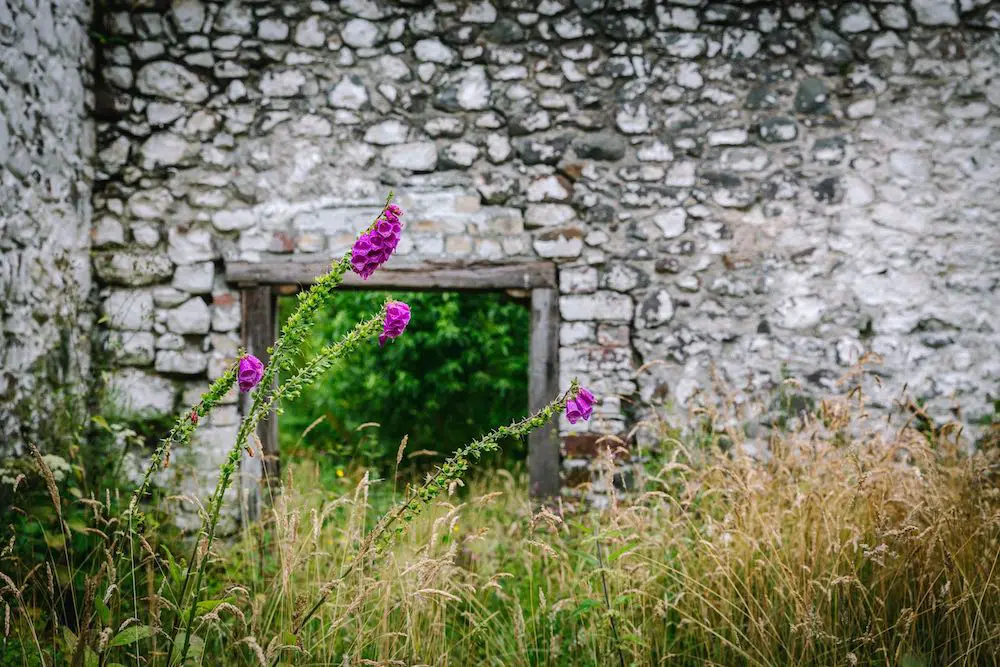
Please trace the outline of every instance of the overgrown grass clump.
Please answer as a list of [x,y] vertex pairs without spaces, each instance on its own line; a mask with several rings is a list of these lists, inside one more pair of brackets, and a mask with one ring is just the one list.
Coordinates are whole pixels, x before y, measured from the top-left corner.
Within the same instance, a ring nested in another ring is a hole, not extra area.
[[[217,546],[208,570],[209,590],[199,606],[191,664],[570,665],[985,665],[1000,661],[1000,468],[988,440],[973,454],[951,431],[864,421],[846,401],[829,400],[799,419],[794,431],[772,432],[764,460],[745,455],[740,431],[703,422],[696,450],[690,437],[663,441],[660,454],[640,476],[642,489],[613,499],[603,512],[558,504],[542,509],[528,499],[523,473],[498,470],[444,490],[427,512],[414,518],[398,543],[379,557],[367,542],[378,519],[403,495],[403,484],[393,478],[375,480],[358,468],[327,489],[317,484],[321,468],[307,459],[286,471],[284,490],[261,523],[247,526],[235,541]],[[52,604],[68,605],[44,564],[23,562],[15,549],[3,551],[3,602],[11,608],[6,634],[6,664],[57,664],[71,654],[72,621]],[[158,617],[169,618],[169,590],[180,585],[182,568],[161,544],[131,553],[130,567],[137,603],[134,642],[108,647],[85,664],[164,664],[166,643]],[[303,616],[319,594],[323,602],[303,624]]]
[[466,490],[438,503],[379,568],[357,570],[331,585],[343,563],[351,560],[363,538],[368,513],[391,496],[391,482],[356,479],[325,495],[314,493],[315,467],[298,466],[269,519],[271,528],[249,533],[221,558],[231,573],[255,571],[247,600],[258,600],[246,623],[268,637],[293,621],[300,599],[318,586],[332,585],[328,603],[299,637],[303,661],[320,664],[561,665],[986,665],[1000,661],[1000,475],[988,452],[969,453],[955,440],[906,427],[865,434],[844,401],[826,401],[794,432],[774,437],[766,463],[712,446],[695,452],[674,441],[672,455],[651,467],[642,492],[615,500],[606,511],[532,510],[522,476],[503,473],[481,477]]

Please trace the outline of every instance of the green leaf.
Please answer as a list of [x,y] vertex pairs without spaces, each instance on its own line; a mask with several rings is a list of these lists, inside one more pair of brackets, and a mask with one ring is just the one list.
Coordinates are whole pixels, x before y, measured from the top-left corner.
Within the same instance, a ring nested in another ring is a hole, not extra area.
[[129,645],[138,641],[151,637],[153,633],[152,627],[146,625],[132,625],[121,631],[110,640],[108,644],[109,648]]
[[[198,663],[204,651],[204,640],[196,635],[191,635],[191,638],[187,653],[186,661]],[[179,660],[184,643],[186,633],[182,631],[177,633],[167,664],[173,664]]]
[[232,604],[235,599],[234,595],[226,598],[217,600],[205,600],[199,601],[196,607],[196,614],[201,615],[206,614],[212,611],[221,604],[226,603]]
[[98,597],[95,602],[96,609],[103,625],[111,625],[111,611],[107,605],[106,605],[101,597]]
[[65,536],[61,533],[53,533],[45,532],[44,539],[48,547],[55,550],[62,550],[65,546]]
[[[66,647],[66,651],[69,656],[74,656],[76,649],[78,640],[76,635],[63,625],[63,639]],[[84,647],[84,667],[100,667],[99,657],[93,650],[88,647]]]

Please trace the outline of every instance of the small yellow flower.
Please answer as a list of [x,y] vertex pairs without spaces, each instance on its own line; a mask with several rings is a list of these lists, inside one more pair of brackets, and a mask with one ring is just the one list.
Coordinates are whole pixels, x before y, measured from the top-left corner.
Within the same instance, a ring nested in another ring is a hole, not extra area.
[[339,479],[344,477],[344,473],[343,469],[338,467],[336,470],[336,475]]

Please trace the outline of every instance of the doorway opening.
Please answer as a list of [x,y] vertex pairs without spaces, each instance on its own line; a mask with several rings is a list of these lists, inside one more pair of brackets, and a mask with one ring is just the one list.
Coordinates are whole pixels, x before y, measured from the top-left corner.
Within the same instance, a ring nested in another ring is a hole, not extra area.
[[[284,459],[306,455],[320,463],[324,474],[343,474],[344,468],[360,466],[383,478],[397,470],[418,473],[439,462],[456,449],[492,429],[521,417],[528,407],[530,304],[526,294],[518,298],[503,292],[409,292],[372,290],[335,292],[303,347],[302,362],[347,333],[357,322],[375,313],[389,296],[410,305],[412,317],[404,335],[380,347],[371,340],[349,358],[337,364],[293,402],[283,407],[278,430],[278,445]],[[526,459],[527,443],[511,441],[496,462],[503,466]],[[278,320],[282,324],[298,303],[293,296],[278,297]],[[403,436],[409,438],[405,449],[400,451]]]
[[[527,411],[541,410],[559,391],[558,349],[559,333],[558,291],[555,265],[549,262],[528,261],[496,262],[406,262],[393,260],[364,282],[352,273],[345,276],[344,289],[392,291],[397,298],[404,292],[430,292],[517,293],[530,304],[529,333],[525,332],[528,352]],[[267,363],[267,350],[278,333],[278,296],[296,294],[329,269],[329,260],[286,256],[264,258],[255,262],[229,262],[226,268],[227,281],[241,288],[242,310],[242,335],[247,350]],[[560,467],[560,447],[557,425],[551,422],[532,432],[528,438],[527,459],[530,493],[536,497],[558,496],[561,488]],[[276,480],[280,478],[280,452],[278,418],[273,414],[258,426],[257,434],[263,454],[262,458],[244,458],[242,469],[243,490],[251,495],[262,479]],[[479,428],[490,429],[479,420]],[[444,410],[454,410],[449,404]]]

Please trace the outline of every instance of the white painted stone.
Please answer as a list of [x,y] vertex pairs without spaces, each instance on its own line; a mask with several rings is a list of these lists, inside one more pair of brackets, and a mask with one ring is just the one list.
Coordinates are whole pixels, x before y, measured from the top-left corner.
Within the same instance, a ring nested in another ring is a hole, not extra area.
[[621,108],[615,116],[616,124],[620,131],[626,134],[641,134],[647,132],[650,128],[650,120],[648,114],[647,108],[645,104],[640,104],[636,106],[627,105]]
[[167,253],[170,259],[176,264],[190,264],[215,259],[216,253],[213,247],[213,237],[207,229],[201,228],[191,228],[171,227],[168,231],[168,244]]
[[570,206],[563,204],[548,203],[550,204],[532,204],[527,206],[524,217],[525,228],[532,229],[543,227],[557,227],[562,226],[575,220],[576,216],[575,210]]
[[125,241],[125,234],[124,227],[118,219],[111,216],[104,216],[96,223],[93,235],[93,242],[96,247],[104,247],[114,245],[122,245]]
[[638,270],[623,263],[617,262],[608,267],[602,277],[601,282],[601,287],[620,292],[627,292],[637,287],[640,282],[640,274]]
[[320,47],[324,45],[326,41],[326,36],[321,28],[318,16],[310,16],[305,20],[298,24],[294,33],[293,41],[301,47],[310,48]]
[[826,309],[824,301],[821,297],[814,295],[808,296],[790,297],[779,305],[777,309],[777,325],[786,329],[799,330],[811,328],[819,324]]
[[474,163],[479,154],[478,148],[473,144],[466,142],[455,142],[445,147],[443,153],[448,162],[459,167],[469,167]]
[[749,133],[744,128],[732,128],[709,132],[708,137],[708,142],[710,146],[737,146],[746,144],[749,138]]
[[404,169],[416,172],[422,172],[433,171],[437,165],[438,155],[436,145],[432,142],[410,142],[386,148],[382,152],[382,160],[389,168]]
[[697,162],[689,160],[675,163],[668,171],[664,182],[669,186],[678,187],[689,187],[694,185],[696,181]]
[[856,2],[852,2],[842,6],[838,13],[838,32],[850,34],[865,32],[876,27],[872,17],[865,6]]
[[251,34],[253,29],[253,16],[252,9],[244,5],[238,0],[229,0],[220,10],[214,22],[214,29],[220,32],[247,35]]
[[560,269],[559,274],[559,289],[561,294],[581,294],[592,293],[596,291],[598,286],[598,272],[596,268],[588,266],[581,267],[569,267]]
[[567,321],[631,321],[633,316],[634,304],[630,296],[610,291],[599,291],[589,295],[572,295],[560,297],[559,305],[561,317]]
[[172,282],[174,288],[194,294],[206,294],[212,291],[214,276],[214,263],[209,261],[185,265],[179,265],[175,270]]
[[265,73],[260,82],[260,87],[261,93],[267,97],[292,97],[298,95],[301,91],[306,82],[304,74],[298,70],[285,70],[283,71],[269,71]]
[[499,164],[508,160],[512,154],[512,146],[510,140],[506,135],[494,134],[487,135],[487,156],[492,163]]
[[636,156],[638,160],[646,162],[671,162],[674,158],[673,152],[665,145],[661,141],[656,141],[651,144],[644,146],[636,151]]
[[438,38],[418,40],[414,46],[414,53],[418,61],[436,63],[445,65],[449,65],[456,61],[457,56],[454,50],[446,46]]
[[331,91],[329,95],[329,104],[335,108],[356,110],[360,109],[367,104],[369,99],[367,90],[361,80],[356,77],[344,75]]
[[918,23],[928,26],[954,26],[959,24],[959,18],[954,0],[911,0],[911,5]]
[[208,356],[198,350],[187,349],[179,351],[167,350],[157,351],[155,362],[155,370],[161,373],[191,375],[199,375],[206,370],[208,362]]
[[144,170],[153,170],[160,167],[177,165],[186,159],[194,149],[184,138],[172,133],[159,133],[152,136],[140,147],[141,163]]
[[464,110],[481,110],[488,109],[491,87],[484,68],[480,66],[473,66],[466,70],[458,85],[457,101],[459,106]]
[[275,18],[268,18],[263,20],[258,24],[257,37],[264,41],[284,41],[288,36],[290,32],[289,25],[285,22]]
[[204,101],[209,95],[208,87],[197,75],[180,65],[164,61],[157,61],[145,65],[139,70],[136,80],[136,87],[142,94],[187,103],[199,103]]
[[579,257],[583,248],[582,234],[577,229],[571,231],[561,230],[550,232],[544,236],[534,238],[533,245],[535,251],[540,257],[556,259],[566,259]]
[[211,325],[211,315],[208,307],[203,299],[197,297],[189,299],[179,306],[166,311],[166,326],[169,331],[179,334],[205,334],[209,332]]
[[170,16],[177,30],[182,33],[194,33],[199,32],[205,21],[206,12],[204,4],[199,0],[173,0],[171,4]]
[[531,182],[527,189],[526,195],[529,202],[563,202],[569,200],[571,192],[565,180],[553,175],[549,175],[535,179]]
[[389,119],[372,126],[365,132],[364,139],[366,142],[377,145],[385,145],[400,144],[405,142],[410,127],[403,121],[396,119]]
[[461,16],[460,21],[465,23],[491,24],[497,19],[497,12],[494,6],[487,0],[479,0],[468,5]]
[[340,34],[345,44],[357,48],[369,48],[375,45],[379,38],[379,28],[373,23],[367,20],[360,18],[355,18],[346,22],[341,29]]
[[653,221],[663,234],[664,237],[669,239],[681,236],[686,230],[687,213],[681,206],[671,209],[659,212],[653,216]]
[[109,328],[120,330],[146,330],[152,328],[154,308],[152,292],[147,289],[132,290],[128,289],[115,289],[110,291],[103,303],[103,312]]
[[157,417],[171,415],[174,410],[176,391],[171,381],[155,374],[132,368],[124,368],[111,372],[106,393],[107,401],[116,407],[119,413],[144,417]]
[[846,112],[849,119],[857,119],[870,117],[875,114],[877,103],[874,98],[867,98],[853,103],[849,105]]
[[108,342],[108,349],[112,352],[115,362],[122,365],[144,366],[152,364],[155,358],[154,337],[151,332],[137,331],[111,331]]
[[252,209],[246,208],[241,209],[216,211],[212,216],[212,225],[218,230],[224,232],[247,229],[253,226],[256,221],[256,217]]

